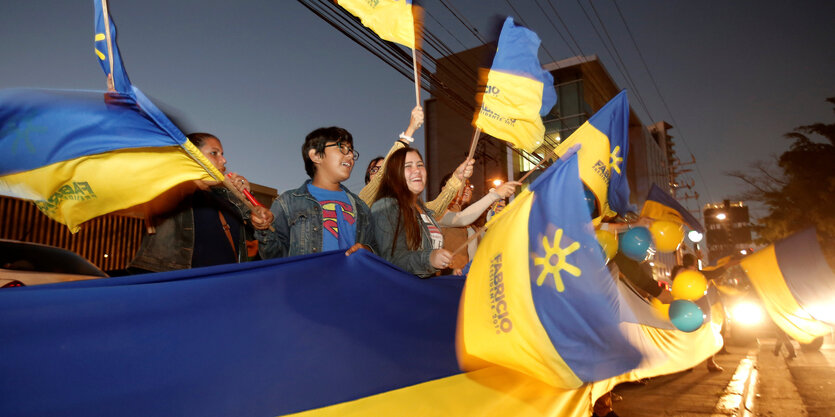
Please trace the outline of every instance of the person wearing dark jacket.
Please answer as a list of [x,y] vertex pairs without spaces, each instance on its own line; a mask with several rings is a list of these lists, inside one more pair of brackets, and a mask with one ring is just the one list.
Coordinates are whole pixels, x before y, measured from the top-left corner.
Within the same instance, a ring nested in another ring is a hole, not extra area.
[[[148,233],[144,235],[138,251],[128,268],[131,273],[158,272],[231,263],[247,261],[246,240],[247,230],[252,222],[267,223],[270,212],[260,206],[253,213],[227,189],[223,185],[207,186],[204,182],[196,181],[182,184],[167,192],[157,200],[153,215],[146,219]],[[218,138],[206,133],[193,133],[187,137],[220,172],[225,173],[226,160],[223,153],[223,148]],[[228,177],[239,190],[249,190],[249,182],[243,177],[232,172]]]

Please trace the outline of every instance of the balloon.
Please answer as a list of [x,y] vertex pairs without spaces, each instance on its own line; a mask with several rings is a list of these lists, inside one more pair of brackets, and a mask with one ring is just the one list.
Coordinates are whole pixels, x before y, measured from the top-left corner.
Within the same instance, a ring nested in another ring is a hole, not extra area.
[[675,300],[670,304],[669,313],[670,319],[673,325],[678,329],[684,332],[692,332],[698,329],[704,323],[704,315],[700,307],[691,301],[685,300]]
[[584,198],[588,205],[590,214],[595,218],[596,206],[596,198],[593,192],[589,188],[584,185]]
[[652,238],[649,230],[644,227],[635,227],[624,233],[620,238],[620,251],[626,256],[632,259],[640,262],[646,259],[648,250],[652,241]]
[[683,241],[684,237],[684,229],[682,225],[668,221],[655,221],[651,224],[649,229],[652,235],[655,246],[659,252],[668,253],[675,251]]
[[607,231],[601,230],[597,230],[595,233],[597,239],[603,250],[607,262],[612,259],[615,255],[618,249],[618,243],[617,236],[613,233]]
[[663,320],[669,320],[670,318],[669,312],[670,308],[670,304],[665,304],[656,298],[653,298],[651,302],[652,310],[655,315],[659,318]]
[[672,295],[674,299],[689,300],[696,300],[704,296],[707,286],[707,280],[701,272],[693,270],[684,270],[676,275],[674,278],[672,288]]

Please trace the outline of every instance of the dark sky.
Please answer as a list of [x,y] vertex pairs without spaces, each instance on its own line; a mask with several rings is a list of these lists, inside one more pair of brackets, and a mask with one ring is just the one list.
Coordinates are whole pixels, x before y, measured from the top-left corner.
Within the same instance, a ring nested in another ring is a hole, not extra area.
[[[223,141],[230,169],[282,192],[306,180],[299,149],[305,135],[317,127],[335,125],[351,130],[361,157],[347,186],[359,192],[364,167],[372,156],[384,153],[406,125],[414,100],[413,83],[344,36],[295,1],[111,0],[110,10],[118,29],[121,52],[131,81],[162,107],[173,110],[188,128],[216,134]],[[621,1],[617,3],[660,91],[658,96],[612,0],[594,0],[594,11],[588,1],[520,0],[509,2],[498,0],[447,0],[485,34],[498,16],[514,15],[543,38],[542,62],[574,55],[537,6],[542,6],[558,25],[551,6],[557,9],[567,28],[585,54],[597,54],[621,88],[628,86],[615,58],[608,53],[583,11],[587,12],[605,40],[594,12],[599,15],[649,113],[637,104],[635,92],[629,92],[632,105],[646,125],[662,119],[674,124],[678,155],[686,161],[692,151],[698,163],[693,175],[701,204],[737,195],[740,184],[723,174],[786,150],[789,142],[781,136],[798,125],[832,120],[831,108],[823,99],[835,95],[835,1]],[[91,1],[63,0],[42,1],[2,0],[0,8],[0,89],[19,86],[82,89],[104,89],[104,78],[93,53],[93,9]],[[437,0],[426,0],[425,7],[444,27],[430,20],[428,28],[457,52],[480,44]]]

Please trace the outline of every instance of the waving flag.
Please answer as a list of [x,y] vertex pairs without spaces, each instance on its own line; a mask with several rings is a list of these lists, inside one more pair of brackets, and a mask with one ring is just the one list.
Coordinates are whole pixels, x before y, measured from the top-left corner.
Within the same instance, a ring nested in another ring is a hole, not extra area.
[[700,223],[689,211],[670,195],[653,183],[651,187],[641,212],[641,216],[647,217],[657,220],[670,221],[678,224],[685,225],[698,232],[704,233],[704,228]]
[[487,77],[485,89],[478,100],[481,105],[474,122],[475,126],[491,136],[509,142],[518,148],[531,152],[540,146],[543,140],[545,130],[541,117],[548,113],[556,103],[557,99],[551,74],[541,67],[537,54],[540,43],[539,37],[532,31],[514,24],[512,17],[508,17],[505,21],[500,35],[497,51]]
[[556,147],[554,151],[559,157],[572,149],[575,145],[580,144],[581,148],[578,152],[581,180],[595,195],[601,216],[612,216],[616,213],[621,214],[634,210],[629,202],[630,190],[626,174],[626,165],[628,150],[628,130],[629,106],[625,89],[611,100],[573,133]]
[[829,267],[820,249],[814,229],[808,229],[780,241],[743,258],[741,265],[760,297],[766,310],[776,325],[793,338],[803,343],[809,343],[817,337],[830,334],[835,323],[835,315],[832,308],[835,297],[835,275]]
[[414,19],[411,0],[337,0],[337,4],[361,20],[362,24],[372,30],[382,39],[400,44],[413,49],[415,48],[415,34]]
[[576,388],[585,383],[613,377],[635,368],[641,361],[641,354],[630,345],[619,329],[619,304],[617,290],[593,233],[590,216],[578,174],[577,156],[553,165],[488,225],[488,232],[480,244],[468,276],[459,315],[459,349],[465,369],[474,368],[485,362],[513,369],[560,388]]
[[222,175],[139,89],[131,85],[124,70],[115,40],[115,27],[103,9],[104,0],[96,0],[95,4],[97,20],[95,42],[97,55],[107,76],[112,91],[106,92],[13,89],[0,91],[0,194],[32,200],[46,215],[76,231],[81,223],[101,215],[147,202],[176,185],[189,180],[204,179],[222,180]]

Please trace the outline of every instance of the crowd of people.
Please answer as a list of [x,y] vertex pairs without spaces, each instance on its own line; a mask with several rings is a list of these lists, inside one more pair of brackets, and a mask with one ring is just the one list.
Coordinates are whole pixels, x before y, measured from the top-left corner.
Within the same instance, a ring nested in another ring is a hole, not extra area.
[[[421,153],[411,146],[413,133],[422,126],[424,119],[423,109],[418,105],[412,110],[408,127],[394,143],[386,156],[373,159],[366,170],[364,187],[357,195],[342,184],[351,177],[358,155],[351,132],[339,127],[325,127],[314,130],[306,136],[301,148],[306,173],[310,178],[297,188],[282,193],[269,209],[260,206],[248,207],[222,184],[208,186],[202,182],[183,184],[158,200],[147,222],[148,230],[129,269],[133,273],[154,272],[239,262],[247,260],[247,241],[258,241],[258,255],[263,259],[302,255],[343,249],[347,256],[361,249],[371,251],[404,270],[423,278],[431,277],[443,272],[461,274],[472,253],[457,253],[451,244],[460,244],[468,240],[455,239],[445,244],[444,230],[467,228],[497,202],[509,198],[521,184],[513,181],[505,182],[474,203],[468,204],[473,194],[468,181],[472,175],[474,160],[467,158],[448,177],[439,195],[433,200],[424,203],[421,197],[426,188],[427,174]],[[220,140],[210,133],[193,133],[187,137],[220,172],[226,173],[226,161]],[[250,191],[249,181],[236,173],[228,173],[229,181],[239,192]]]

